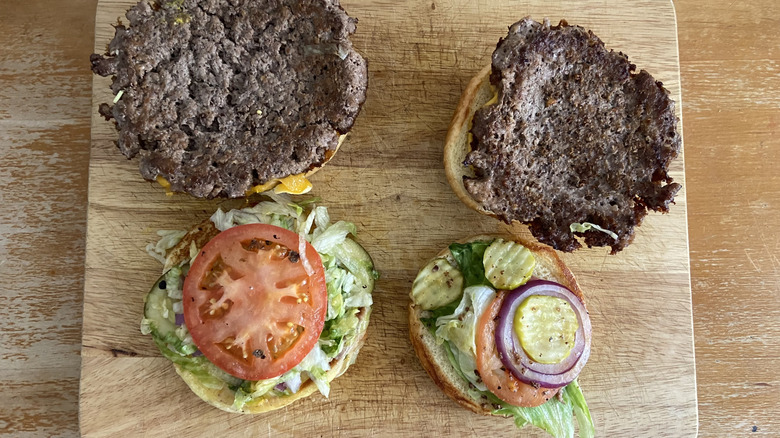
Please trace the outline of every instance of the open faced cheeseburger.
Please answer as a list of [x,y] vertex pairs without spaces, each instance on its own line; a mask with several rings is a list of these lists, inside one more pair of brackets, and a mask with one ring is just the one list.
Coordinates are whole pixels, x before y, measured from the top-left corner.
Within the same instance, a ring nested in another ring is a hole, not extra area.
[[219,211],[189,232],[160,232],[162,239],[147,249],[164,264],[164,272],[146,297],[141,332],[150,335],[163,355],[172,362],[177,372],[195,393],[205,401],[225,411],[240,413],[259,413],[279,408],[317,391],[328,397],[331,381],[345,372],[354,361],[363,343],[371,311],[373,286],[377,274],[367,252],[348,235],[356,233],[354,224],[341,221],[332,223],[325,207],[308,204],[304,207],[281,195],[272,195],[273,199],[241,210]]
[[460,199],[471,208],[509,223],[515,221],[529,225],[530,231],[539,241],[562,251],[572,251],[582,246],[576,237],[580,235],[588,246],[611,246],[613,254],[626,247],[649,210],[667,212],[681,185],[672,181],[667,169],[682,147],[674,107],[667,90],[646,71],[637,71],[626,55],[606,49],[603,42],[591,32],[563,21],[555,27],[526,18],[510,26],[507,36],[500,40],[492,56],[492,65],[485,68],[469,83],[456,110],[446,139],[444,162],[449,183]]
[[128,24],[117,23],[115,36],[108,45],[106,53],[91,55],[92,70],[100,76],[112,76],[113,103],[100,103],[99,113],[116,123],[119,150],[129,158],[138,156],[141,174],[147,180],[159,182],[170,191],[188,193],[197,197],[240,197],[281,185],[276,190],[300,194],[312,187],[306,178],[331,158],[352,127],[366,97],[367,75],[366,61],[354,50],[349,36],[355,32],[357,20],[350,18],[336,0],[143,0],[126,12]]
[[416,353],[426,371],[443,392],[459,404],[477,413],[513,417],[518,428],[530,424],[543,429],[556,438],[571,438],[574,434],[573,416],[577,418],[580,437],[593,437],[594,428],[586,402],[576,380],[591,355],[591,324],[582,293],[573,275],[552,249],[544,246],[490,236],[477,236],[464,243],[453,243],[421,269],[412,286],[409,310],[410,337]]

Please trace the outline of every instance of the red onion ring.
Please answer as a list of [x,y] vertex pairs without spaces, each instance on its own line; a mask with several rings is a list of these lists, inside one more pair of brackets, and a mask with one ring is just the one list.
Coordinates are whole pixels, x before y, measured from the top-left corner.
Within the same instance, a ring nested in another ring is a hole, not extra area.
[[[518,379],[529,384],[550,388],[556,388],[565,386],[577,377],[589,358],[592,328],[588,313],[583,304],[576,295],[564,286],[554,282],[542,280],[533,280],[520,287],[508,293],[499,312],[495,335],[499,356],[505,367]],[[575,312],[579,326],[575,334],[575,343],[569,355],[562,362],[555,364],[544,364],[536,362],[529,358],[523,349],[513,329],[514,315],[518,307],[524,300],[533,295],[551,296],[563,299],[569,303]]]
[[[511,308],[507,308],[509,331],[511,335],[511,340],[506,341],[507,345],[513,346],[509,351],[517,351],[518,358],[521,365],[531,370],[544,374],[560,374],[571,369],[577,362],[580,358],[585,347],[584,336],[584,331],[582,319],[579,315],[583,312],[588,313],[583,309],[577,309],[575,306],[582,303],[567,288],[557,283],[541,280],[533,280],[537,282],[533,285],[537,287],[544,283],[555,288],[562,288],[568,293],[572,295],[572,299],[555,294],[536,293],[528,294],[523,292],[525,296],[521,299],[517,299],[510,304]],[[578,316],[578,328],[575,334],[575,343],[571,350],[569,355],[560,362],[553,364],[546,364],[535,361],[527,356],[520,343],[513,328],[514,327],[513,320],[518,307],[529,295],[545,295],[554,296],[566,300],[574,308],[575,312]],[[503,314],[507,300],[512,298],[511,294],[506,299],[499,316]],[[500,326],[500,323],[497,327],[497,333]],[[504,334],[506,335],[506,327]]]

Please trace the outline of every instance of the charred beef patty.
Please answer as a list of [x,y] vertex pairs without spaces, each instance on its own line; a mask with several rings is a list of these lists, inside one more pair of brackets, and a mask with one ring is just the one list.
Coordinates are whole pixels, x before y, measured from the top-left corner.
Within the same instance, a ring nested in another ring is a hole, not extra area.
[[348,37],[355,31],[357,20],[350,18],[336,0],[172,0],[149,4],[143,0],[126,13],[129,25],[119,25],[105,55],[92,54],[92,71],[102,76],[113,75],[114,104],[102,103],[98,111],[108,119],[113,118],[119,132],[118,147],[128,159],[139,155],[141,175],[149,181],[161,176],[170,182],[171,190],[187,192],[198,197],[241,197],[254,185],[317,168],[336,151],[340,135],[349,132],[365,98],[367,83],[366,61],[354,50]]
[[[473,167],[476,177],[463,179],[466,189],[481,206],[509,224],[513,220],[528,224],[533,236],[561,251],[571,251],[581,247],[574,234],[581,235],[588,246],[611,246],[613,255],[633,240],[634,228],[639,225],[649,209],[666,213],[681,185],[673,182],[667,173],[669,164],[678,155],[681,140],[677,132],[673,101],[669,99],[667,91],[644,70],[637,73],[625,54],[606,50],[602,41],[591,32],[563,21],[556,27],[525,19],[510,27],[507,38],[500,40],[492,58],[491,84],[497,89],[498,103],[478,109],[473,120],[471,150],[464,163]],[[617,234],[617,239],[601,231],[570,232],[570,224],[586,222],[596,224]]]

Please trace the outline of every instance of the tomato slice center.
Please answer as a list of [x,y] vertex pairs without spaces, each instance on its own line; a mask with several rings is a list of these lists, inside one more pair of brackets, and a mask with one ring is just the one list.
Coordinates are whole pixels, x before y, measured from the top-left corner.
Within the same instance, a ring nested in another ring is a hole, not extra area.
[[[269,225],[251,224],[232,228],[218,235],[203,248],[190,269],[184,283],[184,302],[185,322],[197,346],[210,361],[232,375],[247,380],[260,380],[278,376],[295,366],[309,353],[316,343],[322,330],[327,306],[327,294],[321,258],[307,242],[304,256],[295,251],[299,246],[298,235],[290,231]],[[309,274],[303,265],[305,259],[313,268]]]

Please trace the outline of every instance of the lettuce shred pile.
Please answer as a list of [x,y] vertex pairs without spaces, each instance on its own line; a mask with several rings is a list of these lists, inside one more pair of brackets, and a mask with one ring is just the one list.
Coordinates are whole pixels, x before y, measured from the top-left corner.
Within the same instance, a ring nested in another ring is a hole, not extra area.
[[[260,223],[276,225],[295,232],[304,237],[320,254],[325,270],[328,298],[328,305],[325,326],[318,343],[298,365],[279,377],[258,381],[245,381],[229,375],[214,365],[201,355],[183,323],[181,302],[183,279],[197,252],[191,251],[193,258],[165,273],[161,280],[165,279],[170,308],[156,310],[164,313],[173,312],[177,322],[175,331],[162,335],[155,328],[153,322],[146,318],[141,321],[141,333],[151,334],[164,356],[198,378],[204,386],[217,389],[228,387],[236,393],[232,409],[240,410],[248,403],[266,396],[279,396],[297,392],[305,381],[312,380],[322,394],[328,397],[330,385],[327,375],[331,362],[339,358],[345,348],[365,330],[366,321],[358,318],[359,308],[371,306],[373,282],[378,276],[371,263],[363,257],[355,257],[357,244],[347,236],[356,234],[355,224],[342,221],[332,223],[326,207],[315,205],[314,200],[295,203],[286,195],[268,193],[270,200],[261,202],[252,207],[227,211],[217,210],[210,219],[220,231],[243,224]],[[162,239],[155,245],[150,244],[146,250],[163,263],[166,251],[176,245],[185,232],[165,230],[157,233]]]

